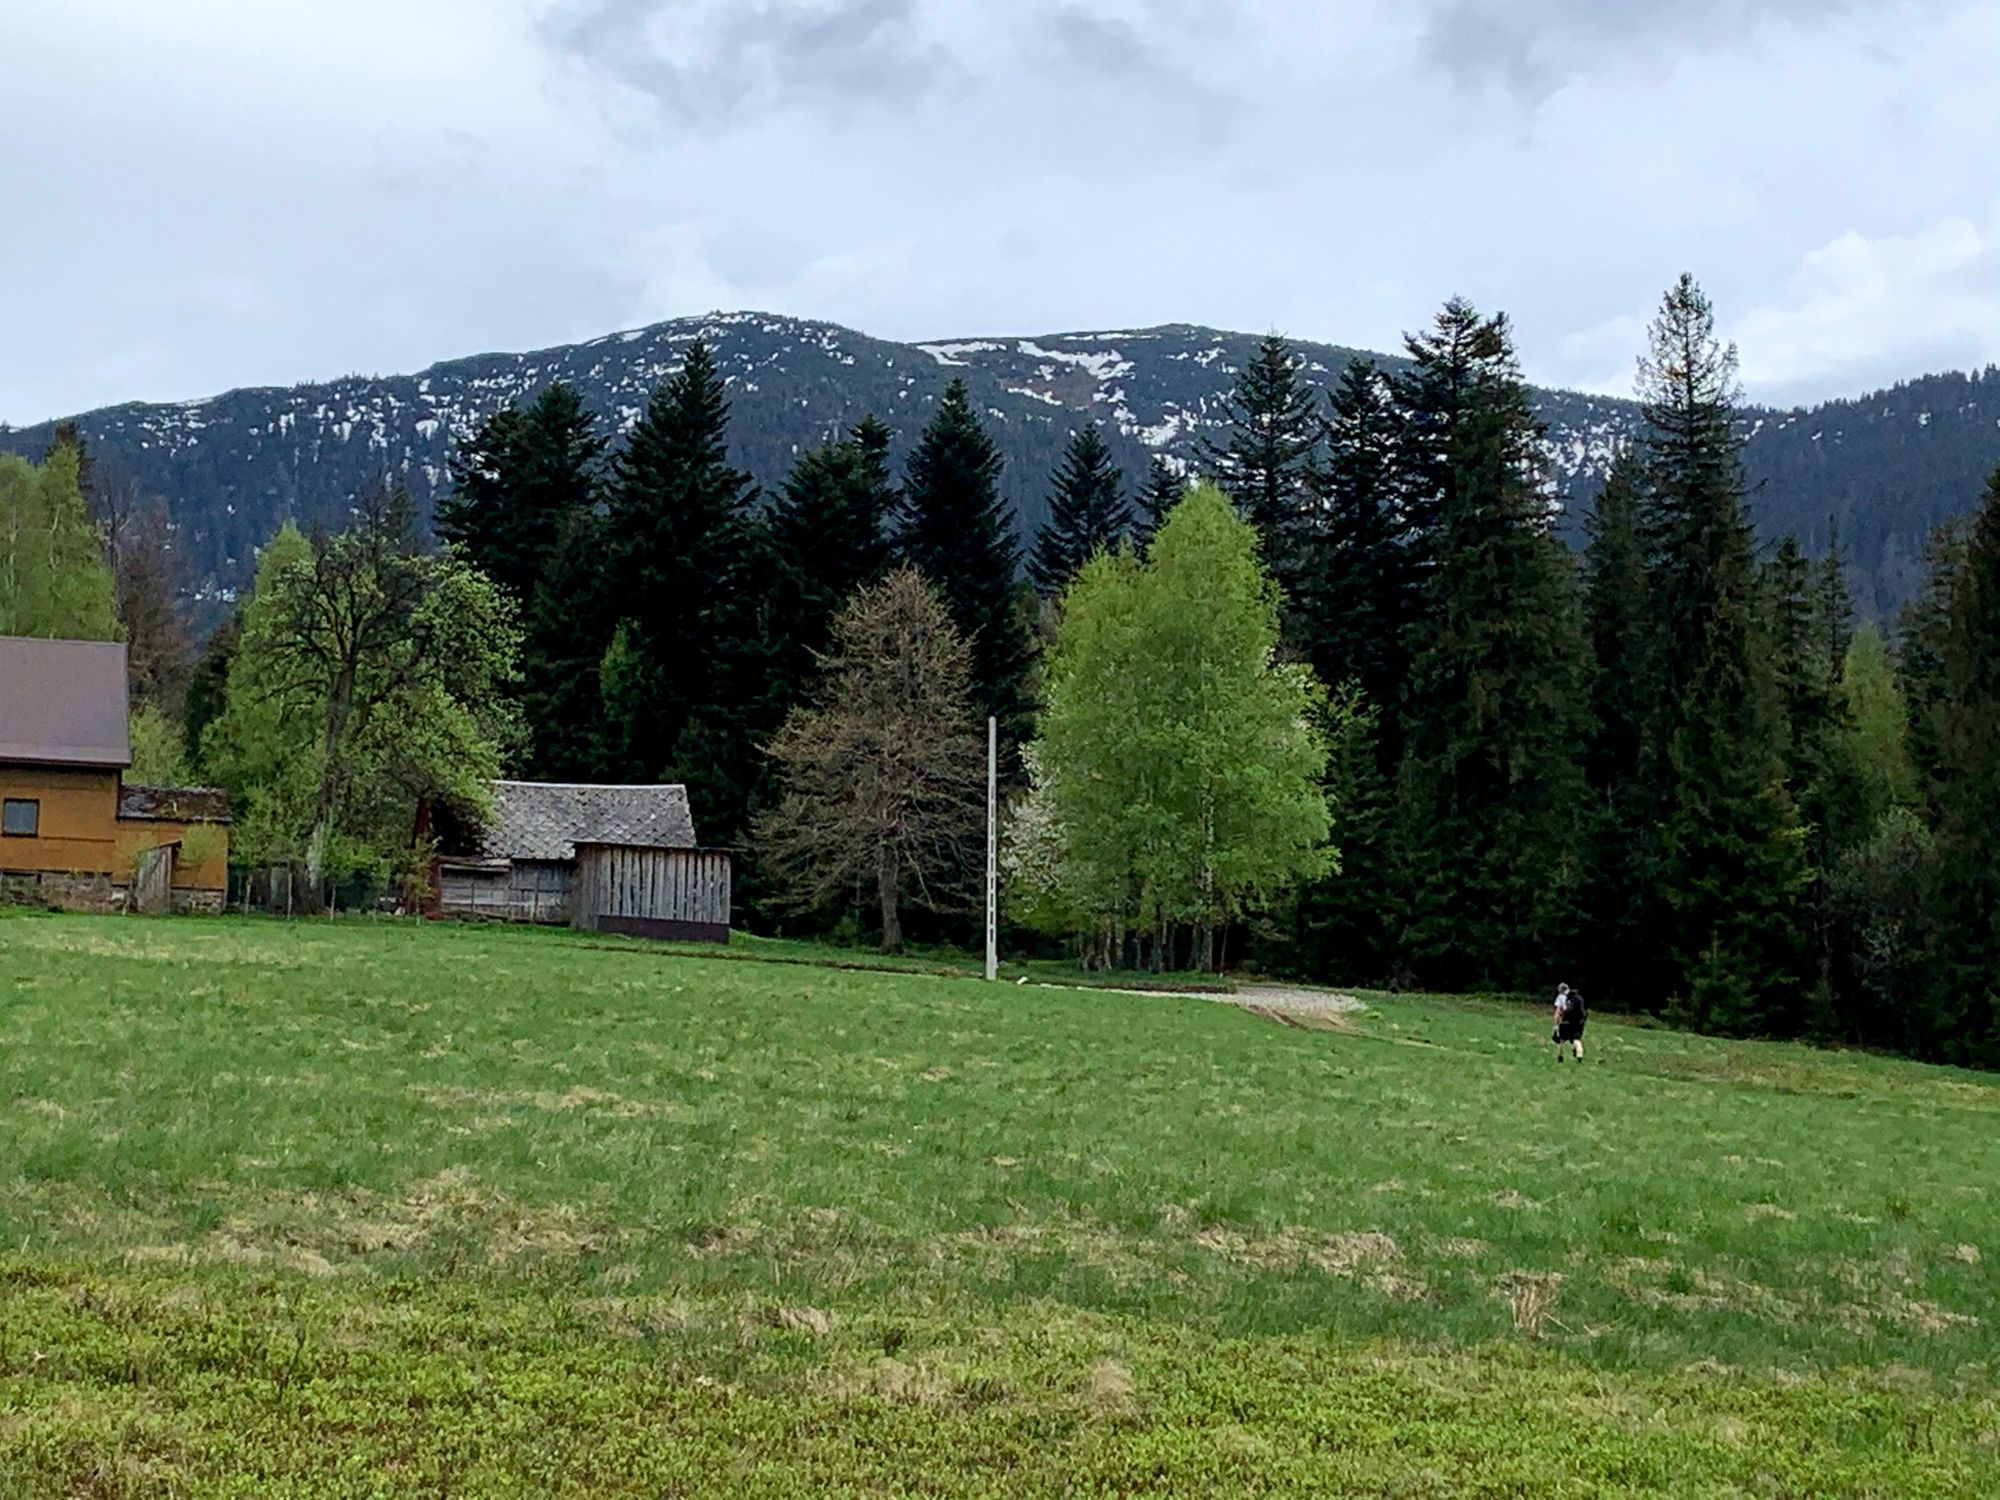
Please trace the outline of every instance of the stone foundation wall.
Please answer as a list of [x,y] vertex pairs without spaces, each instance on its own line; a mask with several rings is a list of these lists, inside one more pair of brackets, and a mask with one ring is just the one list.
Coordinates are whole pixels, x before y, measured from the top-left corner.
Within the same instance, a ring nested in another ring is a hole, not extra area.
[[14,904],[93,913],[121,912],[125,901],[124,891],[113,884],[109,875],[100,873],[37,871],[0,871],[0,901]]
[[[108,874],[95,873],[0,870],[0,903],[96,914],[124,912],[127,904],[127,887],[114,883]],[[177,914],[215,915],[224,912],[225,894],[222,890],[175,887],[171,891],[171,910]]]

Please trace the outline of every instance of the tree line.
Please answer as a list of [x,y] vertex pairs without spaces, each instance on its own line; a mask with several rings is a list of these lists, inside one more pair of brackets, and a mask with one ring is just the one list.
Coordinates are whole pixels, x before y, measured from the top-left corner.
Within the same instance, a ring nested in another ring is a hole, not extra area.
[[[560,382],[461,437],[432,555],[417,540],[407,502],[385,489],[338,536],[283,534],[260,560],[258,586],[185,674],[186,756],[237,793],[251,841],[312,858],[409,862],[415,805],[479,813],[480,782],[500,768],[535,779],[687,782],[703,839],[738,850],[750,920],[850,924],[896,943],[912,904],[944,935],[974,894],[982,719],[996,716],[1006,745],[1008,918],[1095,963],[1213,964],[1227,951],[1265,967],[1341,982],[1519,990],[1565,976],[1605,1003],[1724,1032],[1819,1036],[1980,1063],[2000,1062],[2000,860],[1984,837],[2000,788],[1988,727],[2000,719],[2000,477],[1973,520],[1933,540],[1928,588],[1893,629],[1856,628],[1837,546],[1814,561],[1790,538],[1758,538],[1746,514],[1735,361],[1698,286],[1684,277],[1663,298],[1638,375],[1645,423],[1589,509],[1580,557],[1556,539],[1556,503],[1508,322],[1455,299],[1407,342],[1403,369],[1354,362],[1320,390],[1275,335],[1238,376],[1225,422],[1194,473],[1121,474],[1094,424],[1078,429],[1051,480],[1047,519],[1024,557],[996,489],[1001,460],[962,382],[945,390],[899,475],[875,418],[804,453],[770,493],[730,464],[726,383],[699,341],[619,440]],[[0,473],[11,515],[70,485],[56,452]],[[9,523],[0,600],[20,599],[28,525]]]
[[1265,960],[1319,976],[1464,988],[1525,988],[1564,975],[1602,1001],[1725,1033],[1823,1037],[1990,1065],[2000,1059],[2000,857],[1979,831],[2000,790],[1991,738],[2000,686],[2000,474],[1970,524],[1939,533],[1926,594],[1899,623],[1894,651],[1876,628],[1856,630],[1838,546],[1812,562],[1792,538],[1758,539],[1745,514],[1735,350],[1718,339],[1708,300],[1685,276],[1665,295],[1638,370],[1644,425],[1590,508],[1580,559],[1550,544],[1550,503],[1506,323],[1455,301],[1407,345],[1411,368],[1391,377],[1357,364],[1323,398],[1305,388],[1280,340],[1239,381],[1232,436],[1211,464],[1259,528],[1287,601],[1287,642],[1325,681],[1353,683],[1361,694],[1329,773],[1340,809],[1341,872],[1309,886],[1260,935]]

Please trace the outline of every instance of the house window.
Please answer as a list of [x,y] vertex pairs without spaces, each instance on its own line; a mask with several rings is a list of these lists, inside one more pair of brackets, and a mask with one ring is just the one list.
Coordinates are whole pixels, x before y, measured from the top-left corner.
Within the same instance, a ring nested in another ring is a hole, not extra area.
[[35,837],[38,831],[39,813],[39,801],[34,799],[21,799],[7,798],[0,806],[0,833],[9,836]]

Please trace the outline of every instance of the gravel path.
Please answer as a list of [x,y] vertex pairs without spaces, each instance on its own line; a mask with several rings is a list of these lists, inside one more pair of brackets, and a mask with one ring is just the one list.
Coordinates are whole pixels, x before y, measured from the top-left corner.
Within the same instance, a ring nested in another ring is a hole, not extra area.
[[1232,994],[1215,995],[1207,997],[1228,1003],[1294,1014],[1338,1014],[1358,1011],[1364,1008],[1363,1003],[1351,995],[1329,990],[1283,985],[1254,985],[1242,987]]
[[1126,989],[1113,986],[1072,986],[1038,980],[1043,987],[1069,988],[1081,993],[1118,994],[1141,996],[1176,996],[1236,1005],[1251,1010],[1297,1016],[1336,1015],[1360,1011],[1366,1008],[1363,1002],[1351,995],[1336,991],[1300,986],[1273,984],[1246,985],[1232,992],[1160,989]]

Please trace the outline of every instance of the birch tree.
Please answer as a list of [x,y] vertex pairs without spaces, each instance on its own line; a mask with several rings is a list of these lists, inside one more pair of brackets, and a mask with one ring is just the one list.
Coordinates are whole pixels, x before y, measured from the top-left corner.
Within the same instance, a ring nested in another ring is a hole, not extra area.
[[1121,927],[1150,933],[1155,966],[1165,966],[1174,928],[1191,928],[1194,965],[1214,968],[1218,930],[1331,867],[1330,812],[1322,781],[1327,764],[1326,693],[1307,667],[1278,659],[1280,596],[1258,559],[1257,535],[1214,486],[1201,486],[1172,510],[1141,561],[1128,554],[1093,558],[1067,593],[1048,669],[1047,701],[1031,764],[1061,847],[1059,888],[1100,958],[1109,954]]

